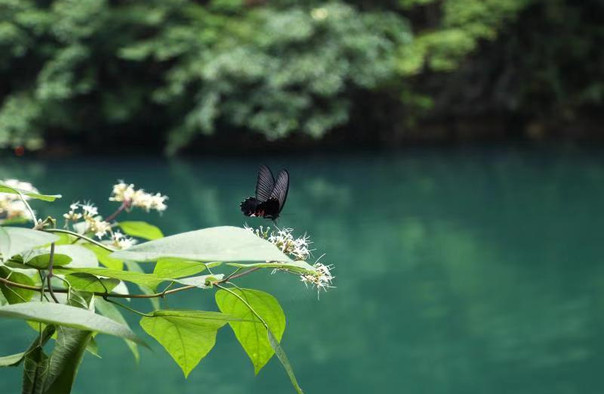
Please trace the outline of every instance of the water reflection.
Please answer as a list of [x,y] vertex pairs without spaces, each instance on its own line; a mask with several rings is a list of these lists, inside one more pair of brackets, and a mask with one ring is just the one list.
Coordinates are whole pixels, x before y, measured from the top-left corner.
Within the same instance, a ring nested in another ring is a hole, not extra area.
[[[285,163],[292,174],[292,188],[280,225],[309,232],[327,263],[336,263],[336,289],[320,297],[289,276],[277,277],[267,283],[261,275],[247,279],[247,284],[262,286],[279,297],[289,317],[284,344],[307,393],[409,392],[414,393],[602,393],[598,370],[604,367],[601,338],[603,307],[600,229],[604,223],[599,208],[604,192],[604,163],[599,152],[484,148],[468,150],[415,150],[393,155],[282,157],[265,163],[276,169]],[[170,196],[168,212],[150,217],[170,233],[223,224],[267,224],[259,220],[242,217],[237,208],[242,198],[253,192],[256,165],[265,160],[222,158],[165,162],[143,158],[124,160],[89,159],[84,161],[2,162],[0,177],[11,176],[31,181],[44,191],[65,193],[64,207],[36,206],[42,214],[60,214],[72,200],[94,199],[106,212],[113,205],[107,200],[110,185],[118,178]],[[156,346],[154,353],[144,352],[141,366],[134,365],[121,341],[103,337],[103,361],[88,357],[76,386],[78,392],[191,393],[208,386],[216,393],[289,393],[288,381],[278,364],[272,361],[257,379],[228,330],[223,330],[214,351],[186,381],[164,352]],[[196,308],[212,305],[209,298],[198,294],[181,296],[170,304]],[[31,335],[24,331],[13,332],[0,341],[4,354]],[[20,378],[11,370],[0,371],[10,392],[17,392]],[[2,320],[0,327],[16,327]]]

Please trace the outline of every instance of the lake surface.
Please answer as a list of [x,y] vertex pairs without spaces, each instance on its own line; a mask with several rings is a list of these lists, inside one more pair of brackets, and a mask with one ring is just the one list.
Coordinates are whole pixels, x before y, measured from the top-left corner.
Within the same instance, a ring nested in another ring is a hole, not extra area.
[[[170,234],[216,225],[268,224],[261,220],[242,217],[238,203],[253,192],[257,166],[263,162],[276,169],[288,167],[293,181],[280,225],[311,235],[317,259],[335,266],[336,288],[320,296],[290,275],[256,273],[242,281],[244,286],[256,286],[277,296],[286,312],[288,324],[282,343],[306,393],[394,393],[469,394],[476,393],[587,394],[604,392],[604,234],[604,151],[596,149],[482,147],[476,148],[408,150],[396,153],[336,154],[244,158],[222,157],[169,161],[140,157],[126,159],[98,158],[33,161],[1,158],[0,178],[14,177],[33,182],[42,192],[62,192],[65,198],[57,204],[34,203],[40,215],[64,213],[71,201],[93,200],[107,215],[116,205],[106,200],[117,178],[170,196],[165,215],[134,213],[129,218],[150,220]],[[251,364],[226,326],[219,332],[217,345],[185,381],[179,368],[162,348],[153,343],[153,351],[143,350],[139,366],[120,339],[98,336],[102,360],[86,354],[73,393],[181,394],[186,393],[286,393],[294,391],[276,358],[255,378]],[[23,350],[34,334],[21,322],[0,320],[0,356]],[[212,294],[199,291],[168,298],[169,307],[212,308]],[[20,369],[1,369],[2,393],[20,392]],[[137,309],[150,310],[147,301],[132,302]],[[130,321],[137,332],[145,336],[133,317]]]

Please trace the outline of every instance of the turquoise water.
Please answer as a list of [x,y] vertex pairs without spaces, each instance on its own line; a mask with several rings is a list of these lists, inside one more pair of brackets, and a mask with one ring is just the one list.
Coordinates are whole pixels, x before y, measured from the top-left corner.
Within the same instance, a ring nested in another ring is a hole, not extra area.
[[[141,157],[126,159],[95,158],[35,161],[2,159],[0,178],[15,177],[34,182],[42,191],[63,193],[65,198],[55,206],[36,202],[40,214],[61,214],[73,200],[92,199],[107,213],[114,205],[107,200],[111,186],[118,178],[170,196],[169,207],[164,216],[136,213],[130,217],[149,220],[161,226],[168,234],[216,225],[267,224],[258,219],[243,218],[237,204],[253,192],[256,166],[264,162],[276,169],[287,166],[293,183],[280,225],[310,234],[318,257],[325,252],[322,262],[335,264],[336,288],[319,296],[291,276],[257,273],[242,283],[267,290],[279,298],[289,320],[283,344],[306,393],[350,393],[389,392],[444,394],[500,393],[587,394],[604,392],[601,371],[604,367],[604,245],[602,241],[604,188],[604,158],[602,150],[494,148],[460,149],[420,149],[386,154],[382,153],[235,158],[221,157],[194,160],[166,161]],[[186,379],[164,350],[153,344],[153,351],[142,350],[142,360],[137,366],[127,348],[116,338],[98,336],[103,360],[87,354],[75,386],[74,393],[292,393],[287,377],[275,359],[255,378],[251,365],[228,329],[220,331],[216,347]],[[0,353],[4,355],[24,349],[34,333],[19,322],[1,320]],[[169,307],[212,308],[211,295],[200,291],[168,299]],[[1,369],[2,393],[19,393],[21,375],[18,369]],[[132,302],[139,309],[149,309],[148,303]],[[132,318],[136,331],[145,335]]]

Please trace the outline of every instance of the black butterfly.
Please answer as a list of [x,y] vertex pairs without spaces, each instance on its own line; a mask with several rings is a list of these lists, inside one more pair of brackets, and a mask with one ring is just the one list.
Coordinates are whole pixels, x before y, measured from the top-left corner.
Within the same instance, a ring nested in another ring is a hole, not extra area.
[[255,197],[250,197],[244,200],[240,205],[242,211],[244,215],[254,217],[263,217],[275,221],[278,217],[285,203],[287,197],[289,186],[289,175],[288,171],[284,169],[279,172],[276,181],[270,169],[266,165],[261,165],[259,169],[258,174]]

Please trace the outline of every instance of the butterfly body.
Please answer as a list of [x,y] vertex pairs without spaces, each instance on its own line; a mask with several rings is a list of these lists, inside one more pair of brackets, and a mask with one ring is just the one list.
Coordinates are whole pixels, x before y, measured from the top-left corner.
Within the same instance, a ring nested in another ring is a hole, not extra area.
[[267,166],[263,165],[259,168],[255,197],[248,197],[239,205],[244,215],[252,217],[261,217],[274,220],[278,218],[287,198],[289,187],[289,174],[286,170],[282,170],[278,173],[276,181],[271,171]]

